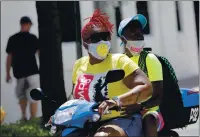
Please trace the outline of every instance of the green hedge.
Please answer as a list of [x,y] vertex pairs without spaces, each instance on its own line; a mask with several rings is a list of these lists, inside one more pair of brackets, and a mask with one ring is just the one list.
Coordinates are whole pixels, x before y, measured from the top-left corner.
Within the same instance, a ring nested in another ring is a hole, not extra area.
[[26,136],[26,137],[30,136],[34,137],[32,136],[52,136],[50,135],[48,130],[43,130],[40,126],[40,119],[38,118],[36,118],[26,122],[22,122],[18,121],[17,123],[6,124],[2,124],[1,127],[1,137],[13,136],[17,137]]

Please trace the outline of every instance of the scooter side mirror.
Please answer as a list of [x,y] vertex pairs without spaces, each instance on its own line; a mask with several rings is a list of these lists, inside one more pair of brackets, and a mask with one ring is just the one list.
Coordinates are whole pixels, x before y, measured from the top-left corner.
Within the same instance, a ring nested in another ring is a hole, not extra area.
[[124,70],[120,69],[116,70],[110,70],[107,74],[105,79],[106,83],[111,83],[119,81],[123,79],[125,75],[125,74]]
[[36,89],[32,89],[30,92],[30,95],[32,99],[38,101],[36,100],[41,100],[45,97],[44,94],[40,88],[34,88]]

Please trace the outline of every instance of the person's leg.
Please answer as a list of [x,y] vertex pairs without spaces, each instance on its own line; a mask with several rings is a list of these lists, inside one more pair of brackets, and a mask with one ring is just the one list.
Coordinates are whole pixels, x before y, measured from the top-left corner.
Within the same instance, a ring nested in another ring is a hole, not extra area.
[[22,120],[27,120],[26,113],[27,101],[24,87],[25,85],[25,80],[26,79],[22,78],[17,80],[16,91],[16,95],[19,100],[19,103],[22,115]]
[[30,91],[35,88],[39,88],[40,87],[39,84],[40,86],[39,80],[39,76],[37,73],[36,75],[32,75],[28,77],[27,76],[27,80],[29,87],[27,91],[27,98],[29,99],[30,103],[30,119],[34,118],[35,117],[36,117],[38,105],[36,101],[32,100],[30,96]]
[[99,136],[122,136],[126,137],[131,136],[129,137],[138,136],[142,136],[142,119],[141,115],[137,115],[137,114],[130,118],[119,118],[112,120],[105,125],[100,128],[95,135],[96,137]]
[[20,99],[20,101],[19,102],[22,114],[22,119],[20,120],[27,120],[26,114],[27,100],[25,99]]
[[37,107],[38,109],[37,104],[37,102],[33,103],[30,103],[30,112],[31,116],[30,119],[35,118],[37,113]]
[[143,123],[144,135],[146,137],[157,137],[157,122],[156,118],[152,115],[148,115],[143,119]]
[[103,136],[101,137],[114,136],[120,136],[127,137],[127,136],[123,129],[116,125],[104,125],[104,126],[100,128],[94,136],[95,137],[100,137]]
[[157,137],[158,135],[158,131],[162,130],[162,129],[164,126],[164,121],[160,112],[159,109],[154,111],[149,111],[144,115],[143,120],[143,124],[144,136],[147,137]]

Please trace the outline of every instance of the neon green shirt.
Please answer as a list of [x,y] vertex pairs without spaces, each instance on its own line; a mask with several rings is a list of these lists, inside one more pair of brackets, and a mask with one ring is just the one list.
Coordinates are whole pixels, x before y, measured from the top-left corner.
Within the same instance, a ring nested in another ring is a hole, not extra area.
[[[151,82],[155,81],[159,81],[163,80],[162,67],[161,63],[160,62],[157,57],[153,54],[149,53],[146,58],[146,64],[148,72],[149,79]],[[140,55],[136,56],[131,57],[132,61],[133,60],[137,65],[139,60]]]

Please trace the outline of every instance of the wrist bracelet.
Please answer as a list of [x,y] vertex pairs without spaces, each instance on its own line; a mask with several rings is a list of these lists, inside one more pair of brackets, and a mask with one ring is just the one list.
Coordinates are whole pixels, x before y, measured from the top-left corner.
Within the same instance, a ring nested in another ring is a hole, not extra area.
[[117,97],[113,97],[112,100],[114,100],[116,103],[119,109],[120,111],[121,109],[121,102],[119,98]]
[[137,103],[141,105],[141,109],[142,111],[145,107],[146,106],[142,103]]

